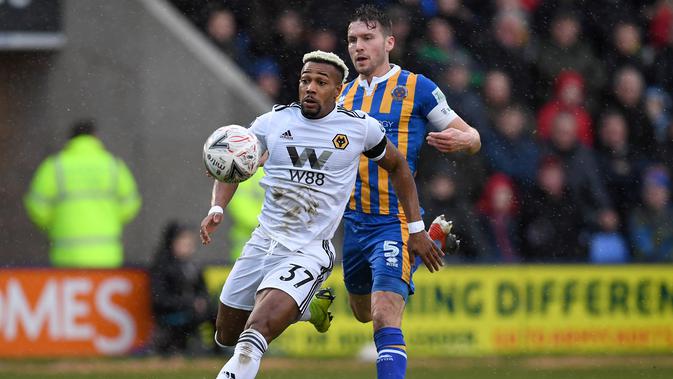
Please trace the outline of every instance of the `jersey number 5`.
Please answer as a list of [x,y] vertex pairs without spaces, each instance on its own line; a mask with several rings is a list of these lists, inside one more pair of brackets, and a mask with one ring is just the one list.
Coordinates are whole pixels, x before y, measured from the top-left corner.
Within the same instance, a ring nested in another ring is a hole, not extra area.
[[303,272],[308,276],[304,279],[294,284],[295,289],[301,286],[314,280],[314,276],[312,275],[310,271],[299,265],[291,264],[292,267],[288,270],[287,276],[283,275],[279,279],[283,281],[292,281],[296,276],[296,271],[300,269],[304,269]]

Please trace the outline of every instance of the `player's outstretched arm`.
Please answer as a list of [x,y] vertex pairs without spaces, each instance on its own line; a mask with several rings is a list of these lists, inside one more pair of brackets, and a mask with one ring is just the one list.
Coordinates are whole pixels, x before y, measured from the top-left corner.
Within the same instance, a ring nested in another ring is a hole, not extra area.
[[210,234],[214,232],[223,219],[223,209],[226,207],[233,196],[238,186],[238,183],[233,184],[225,183],[215,180],[213,186],[211,204],[211,209],[206,217],[202,221],[200,227],[200,235],[202,243],[205,245],[209,244],[212,240]]
[[471,154],[475,154],[480,150],[481,146],[480,136],[477,130],[468,125],[462,118],[457,117],[449,123],[445,129],[439,132],[429,132],[426,140],[429,145],[434,147],[441,152],[448,153],[462,151],[466,151]]
[[414,180],[406,160],[390,141],[387,141],[385,156],[376,162],[389,173],[393,187],[402,205],[408,223],[414,225],[419,230],[410,230],[408,244],[408,250],[413,263],[416,255],[420,256],[426,266],[431,272],[438,271],[443,264],[442,257],[444,254],[434,243],[430,238],[422,224],[418,197]]

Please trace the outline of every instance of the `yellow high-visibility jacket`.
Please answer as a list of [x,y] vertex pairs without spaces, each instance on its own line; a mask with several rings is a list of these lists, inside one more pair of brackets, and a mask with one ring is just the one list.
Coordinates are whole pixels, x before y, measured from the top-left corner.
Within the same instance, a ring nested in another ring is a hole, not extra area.
[[48,158],[38,167],[24,202],[29,216],[35,224],[47,232],[50,240],[50,259],[53,265],[59,267],[72,267],[109,268],[120,267],[123,263],[123,247],[121,239],[124,225],[135,217],[141,205],[141,200],[132,174],[124,163],[109,153],[98,139],[89,135],[81,135],[71,139],[62,151]]
[[230,258],[233,263],[240,255],[245,244],[250,238],[252,233],[258,224],[258,217],[261,212],[265,194],[264,190],[259,184],[264,175],[263,169],[260,167],[252,177],[239,184],[235,194],[227,206],[227,209],[232,222],[229,235],[230,241]]

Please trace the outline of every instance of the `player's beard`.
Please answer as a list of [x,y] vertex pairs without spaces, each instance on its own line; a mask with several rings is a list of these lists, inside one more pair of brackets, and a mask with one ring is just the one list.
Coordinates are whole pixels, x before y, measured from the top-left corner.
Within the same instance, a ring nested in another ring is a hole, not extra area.
[[299,106],[301,107],[301,112],[304,117],[309,119],[313,119],[318,118],[318,114],[319,116],[321,112],[321,106],[319,103],[315,103],[316,105],[316,111],[312,112],[305,110],[303,103]]

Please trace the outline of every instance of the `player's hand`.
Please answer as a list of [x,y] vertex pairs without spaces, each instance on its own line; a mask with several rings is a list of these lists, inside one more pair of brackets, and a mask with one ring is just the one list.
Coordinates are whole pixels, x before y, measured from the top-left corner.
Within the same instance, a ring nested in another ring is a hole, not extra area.
[[408,249],[412,265],[416,256],[420,256],[425,265],[431,273],[439,270],[443,264],[442,258],[444,254],[434,242],[430,238],[426,231],[421,231],[421,232],[410,234],[408,241]]
[[223,218],[223,213],[217,212],[206,216],[201,223],[200,228],[200,236],[202,244],[207,245],[212,241],[210,234],[214,232],[219,224],[221,223]]
[[470,133],[459,130],[455,128],[448,128],[440,132],[430,132],[426,138],[426,140],[429,145],[434,147],[441,152],[446,153],[459,152],[457,151],[469,150],[472,139],[472,135]]

